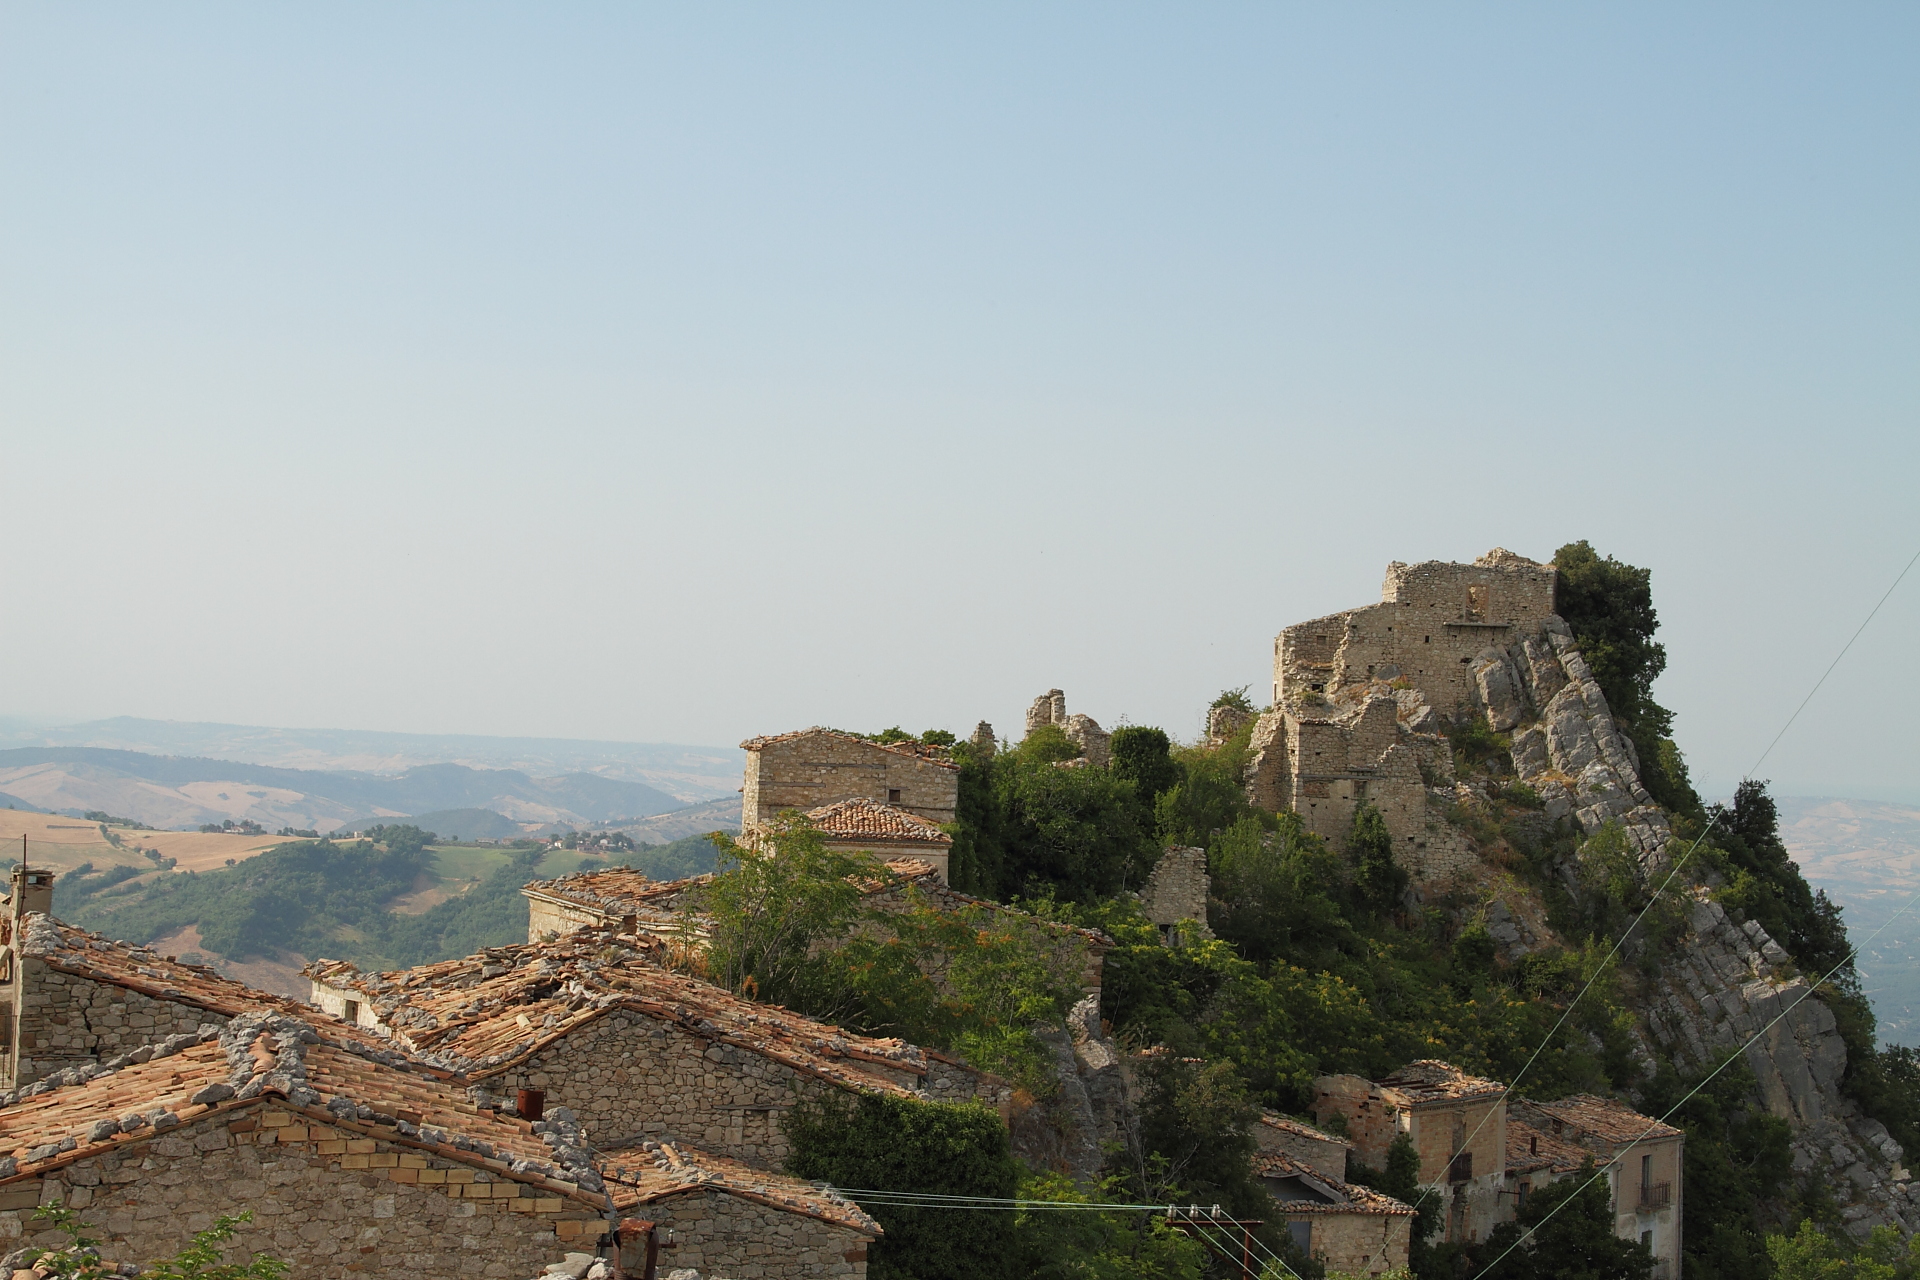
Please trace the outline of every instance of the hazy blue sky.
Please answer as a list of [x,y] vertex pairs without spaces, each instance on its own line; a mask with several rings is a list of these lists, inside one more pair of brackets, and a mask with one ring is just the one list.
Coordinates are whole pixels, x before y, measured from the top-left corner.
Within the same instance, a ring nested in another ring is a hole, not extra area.
[[[0,608],[0,712],[717,742],[810,724],[1014,729],[1030,696],[1058,684],[1075,710],[1188,732],[1219,688],[1268,681],[1272,633],[1287,623],[1374,599],[1389,559],[1470,558],[1496,544],[1544,558],[1575,537],[1652,569],[1673,667],[1658,689],[1705,784],[1727,790],[1916,548],[1920,311],[1920,10],[1908,5],[1117,6],[123,5],[0,5]],[[1916,798],[1918,570],[1764,771],[1784,790]]]

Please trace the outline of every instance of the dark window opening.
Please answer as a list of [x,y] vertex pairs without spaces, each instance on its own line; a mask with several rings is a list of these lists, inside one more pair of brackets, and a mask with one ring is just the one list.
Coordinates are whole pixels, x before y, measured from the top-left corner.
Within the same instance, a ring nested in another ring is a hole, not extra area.
[[900,789],[889,788],[887,794],[887,802],[896,804],[900,802],[902,793]]
[[360,1002],[349,1000],[344,1002],[343,1020],[350,1023],[357,1024],[360,1010]]
[[1456,1184],[1471,1181],[1473,1162],[1471,1152],[1462,1152],[1451,1159],[1448,1171],[1448,1182]]

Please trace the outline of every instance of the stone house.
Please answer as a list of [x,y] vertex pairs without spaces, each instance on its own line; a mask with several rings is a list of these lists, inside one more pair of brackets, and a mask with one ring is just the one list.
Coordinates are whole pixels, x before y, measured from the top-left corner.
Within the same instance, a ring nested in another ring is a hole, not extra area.
[[1333,1272],[1349,1275],[1377,1275],[1407,1267],[1415,1210],[1394,1198],[1362,1186],[1350,1185],[1281,1151],[1263,1148],[1254,1156],[1254,1168],[1297,1248]]
[[1529,1124],[1510,1112],[1507,1127],[1507,1153],[1506,1174],[1508,1199],[1515,1213],[1524,1206],[1532,1194],[1580,1170],[1592,1156],[1586,1150]]
[[1646,1116],[1617,1101],[1590,1095],[1580,1095],[1544,1103],[1515,1098],[1509,1103],[1513,1114],[1534,1130],[1582,1151],[1606,1171],[1615,1211],[1615,1235],[1644,1243],[1656,1258],[1655,1276],[1676,1280],[1680,1273],[1682,1242],[1682,1202],[1685,1132]]
[[680,937],[689,922],[680,905],[686,891],[711,879],[706,875],[668,882],[657,881],[629,866],[578,871],[564,877],[527,883],[521,890],[529,905],[528,943],[554,940],[585,926],[632,937]]
[[237,1017],[215,1035],[143,1062],[108,1068],[0,1110],[0,1234],[15,1244],[65,1245],[64,1236],[35,1232],[31,1209],[58,1200],[95,1226],[107,1258],[139,1263],[173,1253],[220,1214],[252,1210],[237,1244],[287,1260],[296,1279],[344,1274],[411,1276],[445,1271],[449,1257],[468,1258],[471,1274],[509,1280],[537,1273],[572,1250],[592,1250],[606,1231],[605,1202],[593,1173],[517,1118],[482,1111],[443,1081],[358,1056],[295,1019],[259,1014]]
[[1443,1062],[1424,1060],[1409,1064],[1376,1083],[1348,1075],[1321,1077],[1314,1082],[1314,1115],[1323,1125],[1335,1114],[1342,1117],[1355,1154],[1373,1168],[1384,1168],[1391,1143],[1403,1133],[1410,1138],[1419,1157],[1419,1185],[1438,1199],[1443,1209],[1442,1239],[1451,1242],[1476,1242],[1512,1214],[1501,1195],[1505,1188],[1506,1126],[1506,1088],[1496,1081],[1470,1076]]
[[877,743],[838,731],[819,727],[750,739],[740,745],[747,755],[742,796],[742,831],[750,831],[788,810],[807,812],[848,800],[864,799],[901,808],[935,826],[954,822],[957,803],[959,770],[943,749],[915,742]]
[[[149,948],[112,940],[67,925],[37,911],[0,923],[0,1097],[65,1069],[85,1067],[179,1035],[192,1035],[248,1011],[273,1010],[300,1016],[310,1010],[299,1002],[226,979],[207,966],[186,964]],[[16,888],[14,902],[35,902]]]
[[1260,1123],[1253,1133],[1259,1153],[1284,1155],[1315,1172],[1321,1177],[1344,1182],[1352,1144],[1346,1140],[1293,1119],[1270,1111],[1262,1111]]
[[521,1089],[540,1090],[549,1104],[570,1107],[594,1142],[603,1146],[644,1139],[679,1140],[762,1169],[780,1168],[788,1148],[778,1122],[798,1100],[833,1089],[985,1102],[1006,1114],[1011,1088],[950,1057],[897,1040],[863,1037],[775,1006],[746,1000],[704,981],[662,968],[628,938],[587,928],[554,942],[491,948],[474,956],[394,973],[364,974],[344,962],[318,961],[308,967],[316,1005],[386,1034],[393,1045],[494,1095],[511,1098]]
[[[650,1142],[611,1154],[603,1167],[614,1206],[623,1215],[644,1215],[658,1240],[669,1244],[658,1273],[689,1268],[703,1275],[755,1280],[791,1277],[864,1277],[869,1245],[883,1234],[879,1224],[838,1192],[669,1142]],[[644,1253],[622,1251],[628,1275],[643,1275]]]
[[943,883],[947,882],[952,838],[931,822],[902,807],[860,797],[809,810],[804,816],[823,835],[826,848],[837,852],[868,855],[882,863],[908,858],[927,864]]

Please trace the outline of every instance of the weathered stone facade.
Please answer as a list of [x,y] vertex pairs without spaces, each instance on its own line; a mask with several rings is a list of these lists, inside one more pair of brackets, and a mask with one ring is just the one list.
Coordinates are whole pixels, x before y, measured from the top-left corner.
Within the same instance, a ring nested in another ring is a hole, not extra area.
[[598,1241],[606,1222],[591,1204],[539,1193],[513,1178],[314,1122],[309,1114],[264,1102],[246,1111],[213,1113],[153,1137],[85,1157],[41,1175],[0,1181],[0,1238],[50,1247],[67,1243],[59,1233],[33,1233],[30,1205],[60,1201],[100,1228],[106,1256],[141,1263],[177,1252],[219,1215],[251,1210],[255,1219],[242,1228],[236,1246],[289,1261],[293,1280],[345,1274],[400,1277],[444,1273],[451,1258],[463,1258],[462,1273],[507,1280],[538,1274],[568,1251]]
[[172,1035],[198,1032],[203,1026],[224,1026],[228,1017],[194,1006],[152,997],[122,987],[62,972],[36,955],[26,954],[14,958],[11,991],[13,1018],[12,1072],[0,1087],[13,1090],[66,1068],[91,1064],[139,1049]]
[[1336,694],[1346,687],[1380,678],[1388,667],[1423,693],[1429,704],[1447,715],[1468,707],[1472,690],[1468,666],[1479,651],[1536,633],[1553,610],[1557,570],[1497,548],[1470,565],[1442,562],[1389,565],[1379,603],[1286,627],[1274,643],[1274,704],[1281,707],[1310,693]]
[[1329,1076],[1315,1080],[1314,1116],[1322,1123],[1341,1116],[1356,1157],[1373,1167],[1384,1168],[1390,1145],[1403,1132],[1411,1139],[1420,1158],[1419,1183],[1443,1205],[1443,1239],[1452,1242],[1477,1241],[1512,1212],[1502,1203],[1506,1149],[1506,1112],[1503,1087],[1496,1082],[1468,1076],[1441,1062],[1416,1062],[1377,1083],[1355,1076]]
[[1204,939],[1213,937],[1207,922],[1207,906],[1211,883],[1204,849],[1174,846],[1168,849],[1155,864],[1146,884],[1138,896],[1149,921],[1159,928],[1163,941],[1173,945],[1183,924],[1187,924],[1193,936]]
[[845,800],[862,798],[899,806],[936,825],[954,821],[958,790],[958,768],[939,751],[916,743],[879,744],[829,729],[817,728],[753,739],[740,744],[747,754],[742,804],[743,831],[771,821],[789,808],[803,812]]
[[1598,1165],[1606,1166],[1614,1211],[1616,1237],[1644,1242],[1655,1257],[1654,1280],[1677,1280],[1681,1273],[1684,1213],[1684,1134],[1610,1099],[1583,1096],[1540,1104],[1516,1097],[1509,1100],[1510,1115],[1528,1126],[1584,1149]]
[[[566,1106],[576,1113],[586,1135],[599,1146],[640,1139],[679,1140],[768,1171],[783,1167],[789,1148],[778,1122],[797,1102],[830,1091],[836,1086],[793,1067],[733,1045],[716,1042],[633,1011],[615,1010],[540,1048],[505,1070],[475,1074],[474,1082],[506,1099],[521,1087],[543,1090],[549,1106]],[[905,1070],[881,1072],[902,1093],[918,1092],[920,1077]]]
[[1253,1133],[1258,1150],[1263,1153],[1284,1155],[1325,1177],[1344,1182],[1352,1144],[1334,1135],[1271,1112],[1264,1112]]

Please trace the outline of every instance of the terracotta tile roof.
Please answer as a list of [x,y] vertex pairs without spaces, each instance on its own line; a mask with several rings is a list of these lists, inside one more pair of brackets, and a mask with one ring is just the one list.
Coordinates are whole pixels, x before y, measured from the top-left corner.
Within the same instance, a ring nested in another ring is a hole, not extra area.
[[806,818],[824,834],[834,838],[889,842],[911,842],[950,847],[952,839],[934,824],[900,807],[864,798],[854,798],[807,811]]
[[[130,990],[155,999],[186,1005],[229,1018],[247,1012],[271,1010],[301,1018],[316,1016],[311,1005],[224,978],[209,966],[188,964],[158,954],[153,949],[103,937],[34,912],[22,922],[19,949],[25,955],[36,957],[57,971]],[[340,1034],[364,1044],[378,1044],[378,1037],[345,1029]]]
[[609,1154],[602,1163],[615,1206],[623,1211],[664,1198],[695,1190],[733,1195],[783,1210],[803,1214],[877,1238],[883,1233],[879,1224],[855,1204],[829,1187],[755,1169],[735,1160],[668,1142],[651,1142]]
[[1510,1116],[1507,1123],[1506,1154],[1506,1171],[1510,1174],[1527,1173],[1545,1169],[1557,1172],[1579,1169],[1589,1158],[1591,1153],[1574,1143],[1566,1141],[1523,1121]]
[[1262,1111],[1261,1123],[1270,1128],[1310,1140],[1337,1144],[1351,1149],[1353,1144],[1346,1139],[1318,1129],[1300,1121],[1268,1111]]
[[637,916],[641,923],[671,921],[680,898],[688,890],[709,882],[713,876],[705,875],[664,882],[653,880],[635,868],[610,867],[597,870],[580,871],[554,879],[530,882],[521,890],[525,895],[545,897],[603,913],[609,917]]
[[1638,1112],[1616,1100],[1592,1095],[1576,1095],[1555,1101],[1543,1103],[1528,1101],[1525,1106],[1551,1119],[1559,1119],[1577,1134],[1590,1135],[1608,1144],[1621,1145],[1639,1141],[1684,1137],[1684,1132]]
[[1395,1198],[1357,1184],[1348,1183],[1326,1176],[1281,1152],[1255,1152],[1253,1164],[1256,1175],[1265,1178],[1297,1178],[1318,1190],[1333,1193],[1335,1201],[1296,1200],[1276,1201],[1282,1213],[1289,1216],[1302,1213],[1325,1214],[1359,1214],[1393,1216],[1411,1216],[1416,1212],[1413,1208]]
[[361,992],[396,1044],[433,1065],[478,1079],[504,1072],[529,1055],[616,1008],[631,1010],[704,1038],[736,1046],[845,1087],[900,1094],[912,1092],[882,1072],[890,1070],[922,1077],[928,1068],[922,1051],[900,1040],[863,1037],[785,1009],[740,998],[715,985],[663,968],[634,945],[637,939],[582,930],[555,941],[490,948],[469,957],[392,973],[364,974],[344,964],[310,965],[306,973],[333,986]]
[[1470,1076],[1449,1064],[1438,1060],[1421,1060],[1410,1063],[1377,1082],[1382,1088],[1390,1088],[1401,1094],[1413,1105],[1442,1101],[1490,1098],[1505,1093],[1506,1087],[1497,1081]]
[[751,738],[740,743],[740,749],[750,752],[757,751],[769,745],[787,742],[810,736],[823,736],[892,752],[957,772],[960,767],[949,759],[946,749],[912,741],[905,741],[882,744],[842,731],[816,726],[806,729]]
[[477,1109],[464,1091],[424,1070],[369,1059],[333,1037],[338,1028],[310,1024],[278,1013],[245,1014],[213,1038],[172,1037],[154,1058],[97,1073],[61,1071],[46,1089],[0,1111],[0,1183],[40,1173],[220,1112],[250,1109],[271,1098],[331,1126],[411,1146],[595,1204],[594,1178],[577,1149],[569,1155],[517,1117]]

